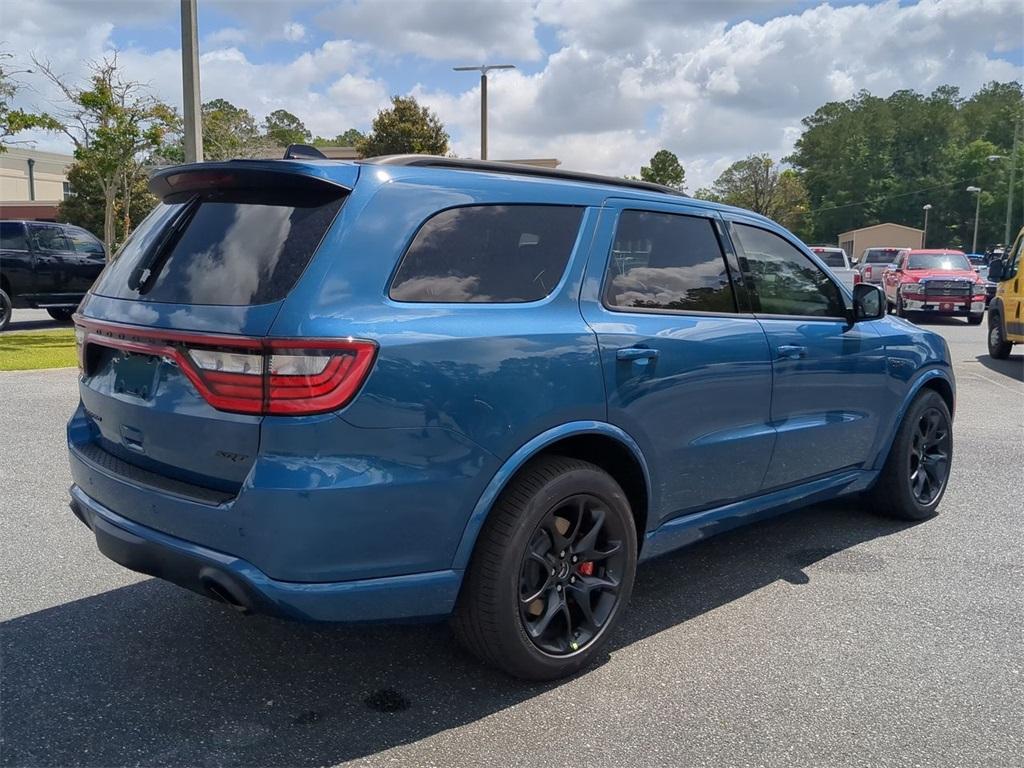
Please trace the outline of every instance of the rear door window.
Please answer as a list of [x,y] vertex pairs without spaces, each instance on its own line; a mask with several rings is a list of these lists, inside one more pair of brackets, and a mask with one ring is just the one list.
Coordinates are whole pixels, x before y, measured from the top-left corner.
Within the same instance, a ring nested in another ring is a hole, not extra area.
[[243,191],[210,193],[171,205],[161,204],[132,235],[92,290],[98,295],[170,303],[236,306],[269,303],[285,298],[313,256],[341,206],[344,198],[306,195],[273,196]]
[[604,303],[610,308],[673,311],[736,312],[736,304],[723,253],[711,221],[701,217],[625,209],[619,218],[605,282]]
[[533,205],[478,205],[449,209],[437,213],[422,226],[404,256],[392,282],[389,293],[391,300],[406,302],[477,303],[513,303],[535,301],[547,297],[560,281],[577,238],[583,211],[581,207]]
[[67,251],[71,249],[65,237],[63,231],[59,226],[35,225],[29,225],[30,237],[35,248],[41,251],[54,252]]
[[104,253],[103,244],[94,236],[85,230],[75,227],[68,227],[65,231],[67,237],[76,252],[85,254],[102,256]]

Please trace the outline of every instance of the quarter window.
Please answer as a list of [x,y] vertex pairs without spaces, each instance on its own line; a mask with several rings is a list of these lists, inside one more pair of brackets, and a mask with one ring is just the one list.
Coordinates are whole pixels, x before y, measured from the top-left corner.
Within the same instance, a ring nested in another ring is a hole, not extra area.
[[628,210],[622,212],[619,218],[605,282],[605,304],[611,308],[709,312],[736,312],[736,305],[721,247],[710,220],[692,216],[655,212]]
[[838,287],[824,272],[799,250],[778,235],[759,228],[740,224],[733,224],[732,232],[739,248],[741,268],[749,276],[753,294],[755,311],[767,314],[805,316],[840,317],[845,316],[845,305]]
[[583,209],[579,207],[525,205],[482,205],[449,209],[434,215],[419,230],[404,257],[393,280],[389,295],[393,300],[408,302],[478,303],[511,303],[535,301],[548,296],[560,281],[578,234]]
[[2,222],[0,225],[0,248],[7,250],[27,250],[24,226],[18,222]]

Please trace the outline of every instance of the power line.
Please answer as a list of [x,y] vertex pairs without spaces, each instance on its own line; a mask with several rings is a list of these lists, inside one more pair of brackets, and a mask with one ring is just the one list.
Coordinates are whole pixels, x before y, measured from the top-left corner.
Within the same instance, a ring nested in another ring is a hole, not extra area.
[[959,179],[955,181],[948,181],[943,184],[936,184],[933,186],[927,186],[897,195],[886,195],[880,198],[872,198],[869,200],[863,200],[858,203],[845,203],[840,206],[826,206],[822,208],[817,208],[807,213],[820,213],[823,211],[837,211],[843,208],[852,208],[856,206],[865,206],[871,203],[880,203],[885,200],[894,200],[897,198],[907,198],[913,195],[920,195],[934,189],[940,189],[957,184],[961,184],[971,179]]

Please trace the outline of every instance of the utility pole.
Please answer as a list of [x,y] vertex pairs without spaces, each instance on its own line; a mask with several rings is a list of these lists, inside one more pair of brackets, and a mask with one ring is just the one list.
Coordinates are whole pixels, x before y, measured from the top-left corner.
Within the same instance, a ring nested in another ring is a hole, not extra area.
[[478,66],[469,66],[453,67],[454,71],[480,71],[481,101],[481,131],[480,135],[481,147],[480,160],[487,160],[487,74],[490,70],[501,69],[514,69],[516,65],[482,65]]
[[184,126],[185,161],[190,163],[203,161],[203,147],[201,117],[200,79],[199,68],[197,21],[197,0],[181,0],[181,20]]
[[966,189],[967,192],[976,194],[976,211],[974,225],[974,229],[972,249],[972,253],[977,253],[977,240],[979,220],[980,210],[980,196],[982,189],[976,186],[968,186]]
[[1007,253],[1011,245],[1011,224],[1017,160],[1019,152],[1019,145],[1021,132],[1024,127],[1024,117],[1019,118],[1014,128],[1014,136],[1013,147],[1010,159],[1010,174],[1007,201],[1003,244]]

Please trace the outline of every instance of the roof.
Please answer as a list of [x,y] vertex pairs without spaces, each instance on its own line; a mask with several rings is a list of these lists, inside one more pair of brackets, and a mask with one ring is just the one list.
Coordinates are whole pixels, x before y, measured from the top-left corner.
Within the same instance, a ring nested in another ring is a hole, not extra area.
[[927,255],[965,255],[964,252],[956,249],[908,249],[910,254]]
[[875,229],[886,227],[895,227],[918,233],[923,233],[924,230],[904,225],[888,222],[870,226],[852,229],[840,234],[840,236],[861,232],[868,231]]
[[410,167],[423,167],[490,172],[602,184],[643,190],[676,196],[689,197],[680,191],[664,185],[638,180],[544,167],[503,162],[443,157],[430,155],[406,154],[366,158],[358,163],[363,164]]

